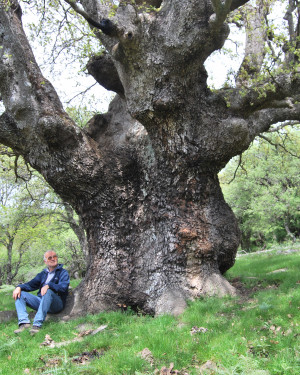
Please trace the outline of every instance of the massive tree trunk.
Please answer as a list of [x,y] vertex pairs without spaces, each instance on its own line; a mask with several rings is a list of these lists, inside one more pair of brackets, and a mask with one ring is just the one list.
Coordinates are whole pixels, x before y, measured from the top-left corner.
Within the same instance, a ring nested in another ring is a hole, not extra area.
[[[76,292],[74,312],[92,312],[116,308],[121,305],[128,305],[149,313],[181,313],[187,300],[206,294],[236,293],[221,274],[233,265],[239,241],[239,231],[233,213],[224,200],[219,184],[217,174],[233,156],[243,152],[255,136],[277,121],[299,118],[300,108],[293,96],[299,95],[297,77],[280,75],[278,89],[267,91],[263,97],[255,90],[248,89],[247,95],[241,96],[238,88],[221,92],[211,92],[206,85],[207,75],[203,64],[211,53],[222,46],[230,31],[224,21],[228,13],[247,1],[227,1],[171,0],[147,2],[160,9],[148,13],[123,1],[114,16],[108,21],[109,9],[98,1],[82,1],[83,9],[74,2],[67,1],[94,26],[99,28],[98,36],[108,51],[104,55],[91,59],[88,69],[99,83],[117,93],[106,115],[95,115],[85,130],[79,129],[65,113],[51,84],[42,76],[22,29],[20,8],[15,0],[10,7],[2,7],[0,13],[0,41],[2,46],[0,68],[0,89],[6,110],[0,119],[0,141],[11,147],[44,176],[58,194],[75,209],[84,224],[87,234],[90,259],[86,277]],[[249,38],[249,54],[254,39]],[[257,59],[254,71],[258,72]]]

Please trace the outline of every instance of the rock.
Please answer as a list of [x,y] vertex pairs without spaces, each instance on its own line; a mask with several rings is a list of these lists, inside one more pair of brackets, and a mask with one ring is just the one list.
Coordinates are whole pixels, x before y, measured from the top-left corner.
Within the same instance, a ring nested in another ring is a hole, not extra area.
[[209,360],[200,367],[200,373],[198,374],[203,375],[201,374],[210,375],[217,374],[218,369],[217,365],[213,361]]
[[[15,310],[10,310],[8,311],[0,311],[0,323],[6,322],[11,320],[14,319],[17,321],[17,314]],[[36,312],[34,311],[30,311],[29,314],[29,318],[32,320]]]
[[144,349],[140,352],[138,354],[140,357],[152,365],[153,365],[154,361],[154,359],[151,351],[147,348]]

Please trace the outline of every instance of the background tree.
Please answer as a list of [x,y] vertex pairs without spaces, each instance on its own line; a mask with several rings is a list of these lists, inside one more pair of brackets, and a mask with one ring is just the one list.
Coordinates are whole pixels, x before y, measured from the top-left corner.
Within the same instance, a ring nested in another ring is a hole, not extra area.
[[265,247],[267,243],[278,242],[288,239],[294,241],[299,238],[300,216],[300,193],[299,189],[300,183],[298,172],[300,168],[299,153],[299,125],[298,129],[288,128],[280,129],[280,133],[272,132],[262,138],[255,140],[251,148],[244,153],[241,160],[239,156],[232,160],[221,174],[222,189],[226,200],[232,208],[238,220],[241,231],[241,248],[248,251],[255,246]]
[[[224,200],[217,175],[231,158],[245,151],[256,136],[279,121],[298,120],[300,116],[298,58],[299,18],[297,1],[284,2],[286,23],[278,31],[271,11],[276,2],[261,0],[250,4],[245,0],[174,0],[135,2],[68,0],[70,7],[87,21],[102,44],[88,63],[88,71],[103,86],[117,93],[107,114],[93,116],[86,129],[80,129],[65,112],[53,87],[42,75],[22,28],[20,5],[14,0],[1,6],[0,17],[0,90],[5,108],[0,120],[0,141],[22,155],[29,164],[40,172],[57,193],[77,211],[87,233],[90,261],[86,277],[77,291],[73,313],[115,308],[124,303],[151,313],[181,312],[186,300],[203,294],[235,292],[221,274],[233,265],[239,241],[239,231],[233,213]],[[244,58],[236,78],[236,84],[223,90],[211,91],[208,87],[204,63],[213,52],[221,48],[230,32],[226,19],[244,3],[246,8],[236,16],[247,33]]]
[[0,243],[5,250],[5,254],[1,254],[1,281],[10,285],[18,273],[23,259],[24,262],[24,254],[28,249],[38,234],[39,228],[37,229],[38,222],[42,219],[43,216],[37,206],[26,201],[26,192],[24,196],[25,184],[23,179],[16,184],[15,166],[10,165],[8,158],[5,161],[2,155],[2,167],[6,172],[0,174],[0,194],[1,200],[0,213],[1,217],[0,232]]
[[[65,207],[43,180],[37,173],[29,170],[20,159],[13,159],[14,153],[6,149],[1,149],[0,193],[1,200],[0,211],[0,246],[0,253],[1,271],[0,278],[2,283],[11,284],[17,277],[18,281],[23,278],[24,273],[30,269],[32,274],[42,267],[41,259],[47,249],[55,249],[67,266],[70,266],[74,274],[82,275],[86,268],[86,256],[83,251],[86,251],[86,240],[84,231],[70,207]],[[74,250],[78,259],[74,263]],[[74,230],[73,236],[70,232],[70,227]]]

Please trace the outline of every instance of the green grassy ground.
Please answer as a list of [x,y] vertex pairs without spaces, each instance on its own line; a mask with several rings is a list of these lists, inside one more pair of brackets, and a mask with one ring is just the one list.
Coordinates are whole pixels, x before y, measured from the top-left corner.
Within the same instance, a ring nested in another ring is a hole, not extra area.
[[[123,312],[103,313],[66,322],[45,322],[42,330],[32,338],[27,331],[16,337],[13,332],[16,327],[15,320],[2,325],[0,335],[0,375],[39,374],[53,374],[142,375],[160,373],[163,366],[169,368],[171,362],[180,375],[218,374],[273,375],[295,375],[300,373],[299,339],[300,291],[300,252],[295,252],[278,254],[274,251],[263,254],[251,254],[239,257],[234,267],[225,276],[244,293],[241,298],[203,298],[192,303],[180,317],[163,316],[155,318],[137,315],[129,311]],[[107,328],[95,335],[84,336],[80,342],[71,340],[78,338],[80,330],[94,329],[107,324]],[[57,343],[71,341],[68,345],[53,348],[39,345],[45,340],[46,333]],[[146,348],[151,352],[145,359],[139,353]],[[0,301],[6,301],[6,291],[0,290]],[[210,360],[210,369],[204,370],[202,366]]]

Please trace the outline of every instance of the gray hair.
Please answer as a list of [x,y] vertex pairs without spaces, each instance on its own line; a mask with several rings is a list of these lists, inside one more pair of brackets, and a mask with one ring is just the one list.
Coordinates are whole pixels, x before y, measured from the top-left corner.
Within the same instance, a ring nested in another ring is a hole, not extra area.
[[45,262],[47,259],[46,254],[50,252],[54,252],[57,256],[57,253],[53,250],[49,250],[45,252],[43,258]]

